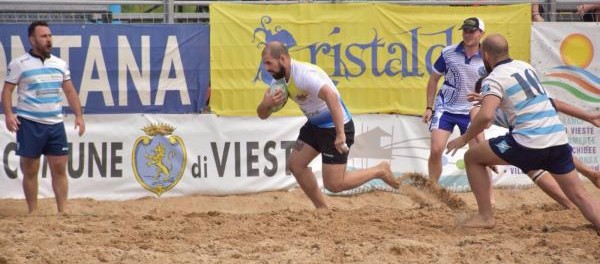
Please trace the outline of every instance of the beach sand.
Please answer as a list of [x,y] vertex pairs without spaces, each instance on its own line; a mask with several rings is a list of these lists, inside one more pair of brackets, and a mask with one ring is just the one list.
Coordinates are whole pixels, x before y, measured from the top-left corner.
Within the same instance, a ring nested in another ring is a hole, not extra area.
[[[69,214],[56,215],[54,199],[40,199],[38,213],[27,215],[25,200],[0,199],[0,264],[9,263],[356,263],[600,263],[600,239],[578,210],[565,210],[555,203],[538,188],[495,190],[497,225],[494,229],[467,229],[457,226],[457,222],[473,213],[476,208],[473,193],[445,194],[445,198],[426,187],[418,188],[404,184],[399,193],[377,191],[346,197],[330,196],[326,198],[331,210],[316,211],[300,189],[287,192],[272,192],[224,197],[192,196],[172,198],[147,198],[125,201],[98,201],[90,199],[69,199]],[[584,186],[600,203],[600,191],[589,183]]]

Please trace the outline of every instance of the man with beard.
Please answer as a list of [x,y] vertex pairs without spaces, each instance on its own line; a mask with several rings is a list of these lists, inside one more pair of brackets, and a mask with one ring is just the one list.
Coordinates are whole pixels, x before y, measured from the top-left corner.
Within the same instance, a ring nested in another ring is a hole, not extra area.
[[[283,78],[287,85],[290,98],[297,103],[308,119],[300,131],[296,144],[289,157],[288,168],[294,176],[302,189],[318,210],[327,206],[316,179],[308,164],[321,153],[322,157],[322,166],[323,182],[326,189],[332,192],[339,192],[357,187],[372,179],[379,178],[392,187],[397,189],[400,183],[394,178],[388,162],[381,162],[377,166],[361,170],[351,171],[346,171],[349,149],[354,141],[354,125],[350,113],[344,104],[340,95],[335,85],[325,72],[318,66],[308,63],[295,60],[291,58],[285,45],[279,41],[268,42],[262,53],[262,58],[265,68],[274,78],[273,83]],[[268,118],[271,114],[271,108],[282,103],[285,99],[283,93],[279,90],[274,93],[270,93],[267,87],[262,101],[257,108],[258,116],[262,119]]]
[[[23,173],[23,187],[28,207],[29,213],[33,213],[37,209],[38,175],[40,164],[40,155],[45,155],[51,171],[52,183],[59,214],[64,212],[68,193],[68,180],[66,174],[68,147],[63,118],[61,88],[75,116],[75,129],[79,129],[79,137],[84,133],[85,127],[81,107],[77,93],[72,83],[67,63],[51,54],[52,46],[52,35],[47,22],[37,21],[30,24],[28,34],[32,49],[27,53],[13,60],[9,64],[2,94],[2,98],[6,127],[11,132],[17,132],[17,147],[16,154],[20,156],[20,167]],[[16,114],[13,112],[12,95],[17,86],[18,102],[16,106]]]
[[[576,207],[563,192],[558,184],[551,174],[543,170],[533,170],[526,173],[536,185],[540,187],[543,191],[553,199],[566,208],[572,209]],[[590,112],[560,100],[549,97],[549,99],[556,110],[562,113],[582,120],[588,122],[596,127],[600,127],[600,114]],[[591,181],[597,188],[600,188],[600,171],[596,171],[584,163],[575,156],[573,156],[573,160],[576,170]],[[474,102],[476,107],[472,108],[471,116],[474,118],[477,114],[479,110],[480,104],[483,98],[481,94],[481,83],[485,77],[477,81],[475,88],[475,93],[469,94],[469,101]],[[507,117],[501,109],[496,109],[492,124],[511,130],[510,123]],[[487,140],[482,142],[487,144]]]
[[486,143],[479,144],[469,149],[465,155],[465,160],[467,175],[478,206],[478,214],[468,219],[462,224],[466,227],[489,228],[495,227],[495,220],[489,192],[490,181],[486,171],[486,166],[511,164],[526,172],[534,170],[544,170],[550,173],[567,196],[580,210],[586,219],[592,223],[600,236],[600,206],[586,191],[577,174],[565,128],[552,104],[533,67],[525,62],[513,60],[509,57],[508,41],[501,35],[493,33],[482,42],[482,54],[486,70],[491,73],[482,81],[482,93],[483,97],[481,108],[465,134],[448,143],[447,153],[454,153],[487,127],[494,118],[496,109],[500,109],[505,116],[505,121],[510,130],[506,135],[491,139]]
[[[461,27],[463,41],[457,45],[452,45],[444,48],[433,66],[427,86],[426,109],[422,117],[423,123],[430,123],[431,139],[431,144],[428,162],[428,174],[431,181],[437,185],[442,172],[442,156],[444,148],[455,127],[458,126],[461,134],[465,132],[470,122],[469,112],[472,106],[467,100],[467,94],[473,92],[474,84],[480,77],[483,66],[482,59],[479,52],[480,40],[484,33],[484,23],[480,18],[473,17],[465,19]],[[443,74],[444,81],[438,93],[434,103],[434,96],[436,92],[438,83]],[[482,134],[479,140],[484,140]]]

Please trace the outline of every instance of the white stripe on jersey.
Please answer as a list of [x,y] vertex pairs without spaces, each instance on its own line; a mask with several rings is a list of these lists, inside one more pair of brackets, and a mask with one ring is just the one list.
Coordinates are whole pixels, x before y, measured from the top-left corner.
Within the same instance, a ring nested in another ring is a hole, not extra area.
[[462,43],[461,44],[449,46],[443,49],[441,55],[436,64],[441,63],[445,69],[433,69],[439,74],[444,74],[444,82],[440,88],[435,101],[435,111],[442,111],[457,114],[468,114],[473,104],[467,101],[467,94],[473,92],[475,84],[480,77],[482,77],[480,71],[484,66],[481,56],[478,54],[473,55],[470,59],[466,57]]
[[27,53],[11,61],[9,65],[9,71],[5,81],[17,85],[18,102],[16,106],[16,114],[33,121],[48,124],[55,124],[63,121],[62,104],[62,96],[61,91],[63,82],[70,79],[70,73],[64,61],[52,55],[43,61],[39,58]]

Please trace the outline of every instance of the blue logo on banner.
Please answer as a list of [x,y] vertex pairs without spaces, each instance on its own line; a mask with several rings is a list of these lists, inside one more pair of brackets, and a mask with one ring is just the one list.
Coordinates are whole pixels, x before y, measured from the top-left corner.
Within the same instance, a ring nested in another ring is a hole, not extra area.
[[[332,26],[331,30],[327,36],[309,36],[319,40],[306,45],[299,44],[291,32],[278,25],[267,28],[272,21],[271,16],[265,15],[260,19],[260,25],[254,31],[252,43],[256,41],[258,35],[264,35],[265,42],[260,41],[256,47],[262,49],[269,41],[279,41],[287,45],[289,52],[305,51],[309,53],[310,63],[319,64],[317,60],[327,60],[334,65],[332,69],[325,69],[334,83],[337,84],[340,77],[349,80],[368,74],[376,78],[382,76],[398,76],[404,78],[421,77],[425,74],[423,70],[432,71],[432,61],[443,48],[452,43],[453,26],[437,32],[420,32],[421,27],[416,27],[408,30],[401,28],[395,35],[406,35],[410,36],[410,41],[402,42],[393,37],[387,40],[380,36],[377,29],[373,28],[372,32],[360,33],[365,36],[364,42],[330,43],[326,38],[345,33],[343,28],[339,26]],[[261,81],[267,84],[271,83],[272,77],[264,68],[262,60],[254,77],[253,82]],[[425,47],[419,43],[419,38],[439,37],[438,34],[446,37],[444,42]],[[425,68],[419,65],[419,52],[425,52]],[[350,34],[358,34],[355,30]]]
[[[266,24],[271,24],[272,18],[268,16],[263,16],[260,21],[261,26],[255,29],[253,36],[254,37],[253,42],[256,40],[256,35],[259,33],[263,33],[266,40],[265,42],[259,42],[257,46],[262,48],[268,43],[272,41],[278,41],[286,45],[288,50],[297,45],[296,41],[290,32],[286,30],[281,28],[281,26],[277,26],[274,28],[274,32],[266,27]],[[264,67],[262,60],[261,61],[258,70],[253,81],[254,82],[261,80],[263,83],[270,84],[273,78],[266,70]]]

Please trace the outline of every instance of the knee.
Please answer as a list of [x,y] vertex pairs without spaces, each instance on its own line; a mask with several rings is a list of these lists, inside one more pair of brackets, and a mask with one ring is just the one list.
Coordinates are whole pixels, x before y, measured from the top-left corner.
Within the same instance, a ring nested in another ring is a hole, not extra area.
[[31,168],[21,167],[21,170],[23,174],[24,179],[37,179],[38,175],[38,170],[34,169],[36,168]]
[[66,173],[62,172],[63,173],[59,172],[51,172],[51,176],[53,180],[59,180],[66,179],[67,177]]
[[290,162],[287,167],[287,170],[291,172],[294,176],[299,175],[306,169],[307,169],[307,166],[304,166],[292,163],[293,162]]
[[463,157],[465,167],[478,166],[488,166],[495,165],[485,161],[481,159],[481,153],[478,154],[478,153],[469,149],[465,153]]
[[51,174],[52,178],[66,178],[66,170],[63,168],[53,168],[55,169],[51,169]]
[[38,174],[36,173],[27,172],[23,172],[23,180],[30,181],[37,181],[38,179]]
[[465,163],[474,161],[476,157],[476,156],[472,150],[470,149],[466,151],[464,155],[464,159]]
[[579,205],[580,204],[584,201],[585,201],[587,197],[584,190],[576,188],[572,188],[574,189],[570,189],[566,190],[568,194],[570,200]]
[[338,183],[336,182],[332,183],[328,182],[324,182],[324,188],[333,193],[338,193],[344,191],[345,191],[345,189],[342,183]]
[[436,159],[441,157],[443,153],[443,147],[441,146],[431,146],[430,153],[430,158]]

